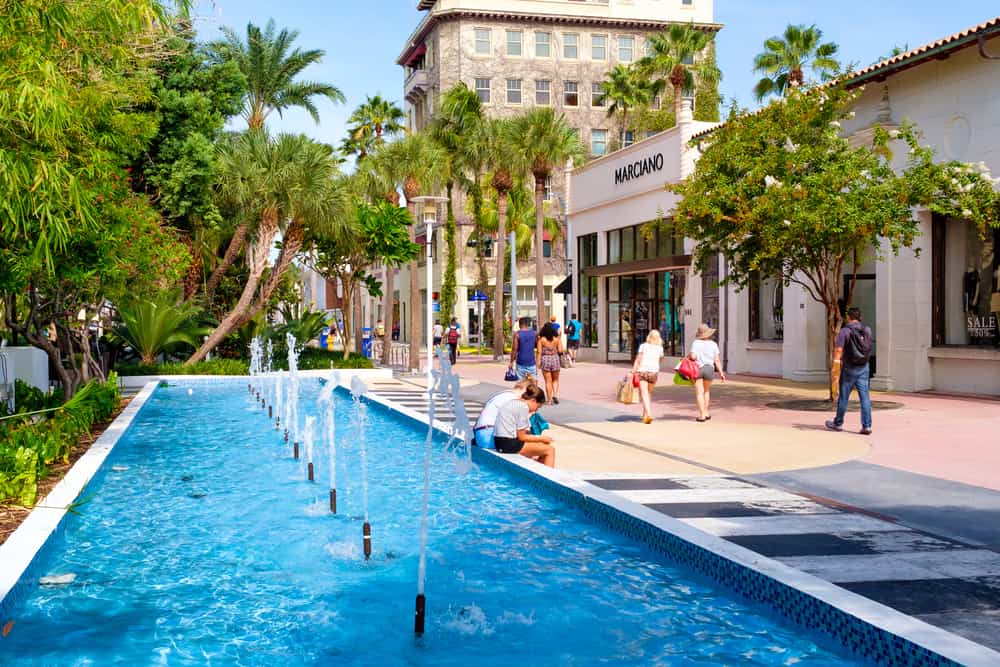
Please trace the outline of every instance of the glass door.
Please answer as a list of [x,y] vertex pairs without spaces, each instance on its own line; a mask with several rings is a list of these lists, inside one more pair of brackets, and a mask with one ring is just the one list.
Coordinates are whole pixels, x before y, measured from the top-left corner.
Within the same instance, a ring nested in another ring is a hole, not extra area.
[[640,345],[645,341],[647,336],[653,325],[654,303],[652,300],[644,299],[642,300],[634,300],[631,307],[632,315],[632,335],[631,358],[634,359]]

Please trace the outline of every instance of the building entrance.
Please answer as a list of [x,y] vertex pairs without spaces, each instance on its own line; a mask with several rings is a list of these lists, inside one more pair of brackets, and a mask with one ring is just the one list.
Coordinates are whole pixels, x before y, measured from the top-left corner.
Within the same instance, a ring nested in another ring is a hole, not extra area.
[[634,359],[639,347],[645,340],[651,330],[658,329],[663,340],[665,355],[678,356],[683,354],[684,341],[683,318],[685,278],[685,269],[677,270],[608,278],[609,293],[613,298],[608,305],[608,361],[630,361]]

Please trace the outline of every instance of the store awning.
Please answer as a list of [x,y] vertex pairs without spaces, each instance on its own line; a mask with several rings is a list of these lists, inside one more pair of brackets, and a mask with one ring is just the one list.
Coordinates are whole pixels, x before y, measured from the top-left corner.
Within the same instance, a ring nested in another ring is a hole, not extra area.
[[622,275],[639,274],[680,269],[685,269],[691,265],[691,255],[678,255],[674,256],[611,264],[599,265],[585,268],[583,272],[587,277],[598,277]]
[[572,276],[568,276],[553,289],[554,293],[568,295],[572,293]]

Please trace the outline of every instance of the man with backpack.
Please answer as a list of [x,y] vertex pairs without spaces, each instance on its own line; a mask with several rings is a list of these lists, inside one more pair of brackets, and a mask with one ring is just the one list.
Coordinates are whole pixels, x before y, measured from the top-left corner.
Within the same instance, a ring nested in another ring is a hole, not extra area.
[[449,350],[449,358],[452,365],[456,364],[457,360],[457,353],[460,336],[459,329],[456,321],[453,319],[446,333],[446,340]]
[[844,419],[850,395],[853,389],[857,388],[861,410],[861,435],[868,435],[872,433],[872,421],[871,402],[869,390],[869,362],[873,348],[873,337],[871,329],[861,322],[860,308],[852,307],[847,310],[847,321],[838,334],[835,343],[833,363],[835,367],[840,367],[839,380],[839,400],[835,418],[824,423],[829,430],[839,431],[843,429]]
[[567,348],[571,364],[575,364],[577,352],[580,347],[582,324],[577,318],[577,314],[573,313],[565,328],[567,337]]

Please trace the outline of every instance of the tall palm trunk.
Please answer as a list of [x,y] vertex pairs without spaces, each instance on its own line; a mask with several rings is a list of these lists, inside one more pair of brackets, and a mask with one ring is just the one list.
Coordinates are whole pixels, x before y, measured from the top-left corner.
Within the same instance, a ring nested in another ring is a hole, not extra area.
[[383,285],[383,320],[384,332],[383,336],[382,365],[387,366],[391,364],[392,337],[392,331],[394,324],[394,314],[393,310],[394,292],[394,268],[388,264],[384,264],[385,278]]
[[277,210],[273,208],[265,212],[258,230],[256,242],[251,246],[248,255],[250,272],[239,300],[198,350],[184,364],[191,365],[204,360],[209,351],[213,349],[230,333],[236,329],[242,317],[252,303],[257,287],[264,272],[268,265],[268,256],[277,231]]
[[669,79],[673,89],[674,99],[675,126],[679,124],[682,108],[683,85],[685,77],[683,68],[679,65],[672,70]]
[[[504,319],[503,297],[504,275],[506,245],[507,190],[498,191],[497,200],[498,226],[498,237],[495,245],[496,257],[496,269],[493,318],[494,324],[493,354],[495,360],[500,359],[504,356],[504,329],[503,325]],[[516,299],[516,295],[512,294],[512,299]]]
[[620,137],[619,145],[619,149],[624,148],[625,146],[625,136],[627,129],[627,107],[623,106],[622,111],[622,117]]
[[289,225],[283,237],[282,247],[277,260],[261,290],[250,309],[245,312],[236,328],[241,326],[257,315],[265,307],[282,280],[293,260],[302,248],[304,236],[304,230],[301,221],[293,220]]
[[[420,370],[420,342],[421,316],[418,268],[418,259],[414,259],[410,264],[409,281],[410,320],[409,345],[409,370]],[[407,197],[407,208],[415,221],[415,206],[410,197]],[[416,242],[416,232],[415,225],[410,225],[410,240]],[[425,238],[425,242],[430,242],[431,238]],[[429,264],[425,269],[430,270]],[[426,315],[431,318],[432,313]]]
[[543,210],[544,186],[548,173],[539,172],[535,174],[535,215],[536,219],[535,240],[535,250],[536,260],[535,264],[536,308],[539,330],[548,317],[545,307],[544,272],[545,267],[543,231],[544,214]]
[[243,247],[248,233],[248,227],[245,223],[241,223],[236,228],[222,260],[215,268],[209,278],[206,285],[205,292],[207,300],[211,300],[218,285],[222,278],[235,261]]

